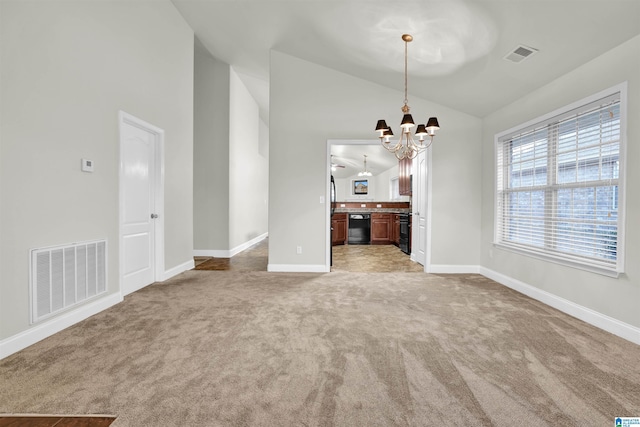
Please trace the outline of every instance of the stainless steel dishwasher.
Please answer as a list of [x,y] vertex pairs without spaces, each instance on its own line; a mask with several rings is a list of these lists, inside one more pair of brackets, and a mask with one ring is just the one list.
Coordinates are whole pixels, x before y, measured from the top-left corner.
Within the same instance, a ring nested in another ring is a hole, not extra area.
[[349,214],[348,229],[348,244],[370,244],[370,214],[358,213]]

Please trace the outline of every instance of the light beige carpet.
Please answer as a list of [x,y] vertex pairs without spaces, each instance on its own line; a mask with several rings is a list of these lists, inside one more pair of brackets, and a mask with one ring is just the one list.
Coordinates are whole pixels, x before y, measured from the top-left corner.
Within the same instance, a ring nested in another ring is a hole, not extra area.
[[480,426],[611,426],[615,416],[640,416],[640,347],[583,323],[480,276],[438,276],[409,273],[354,273],[294,274],[255,272],[188,271],[164,283],[152,285],[127,297],[124,302],[0,362],[0,413],[111,413],[118,417],[112,426]]

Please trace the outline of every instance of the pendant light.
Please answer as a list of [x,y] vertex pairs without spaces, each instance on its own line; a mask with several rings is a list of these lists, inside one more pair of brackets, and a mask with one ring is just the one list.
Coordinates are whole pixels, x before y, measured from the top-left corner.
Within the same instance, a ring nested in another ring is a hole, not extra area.
[[366,161],[367,155],[363,155],[364,157],[364,170],[358,173],[358,177],[367,177],[372,176],[372,173],[368,171],[367,166],[367,159]]
[[[429,147],[432,143],[436,132],[439,128],[437,117],[429,117],[427,124],[417,124],[415,135],[418,139],[416,142],[411,134],[411,130],[415,125],[408,103],[408,82],[407,63],[408,43],[412,41],[413,37],[408,34],[403,34],[402,39],[405,43],[404,66],[404,104],[401,110],[403,114],[401,125],[400,137],[395,143],[390,140],[393,135],[392,129],[387,125],[386,120],[378,120],[375,131],[379,133],[380,140],[383,147],[394,154],[400,160],[407,158],[415,158],[419,152]],[[428,143],[424,141],[426,137],[429,137]]]

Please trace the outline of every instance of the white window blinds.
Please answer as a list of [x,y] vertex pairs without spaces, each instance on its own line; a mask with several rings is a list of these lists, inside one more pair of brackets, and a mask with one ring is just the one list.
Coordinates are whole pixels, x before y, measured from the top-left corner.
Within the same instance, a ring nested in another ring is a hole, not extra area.
[[621,155],[621,102],[620,91],[502,136],[497,139],[497,169],[495,242],[500,245],[572,265],[576,264],[611,273],[620,273],[623,269],[621,250],[622,215],[619,211],[621,193],[620,167]]

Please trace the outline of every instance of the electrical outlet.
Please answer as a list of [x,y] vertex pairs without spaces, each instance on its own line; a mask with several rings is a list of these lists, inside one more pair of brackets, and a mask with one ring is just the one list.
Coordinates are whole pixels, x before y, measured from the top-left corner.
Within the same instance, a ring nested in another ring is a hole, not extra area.
[[302,254],[302,248],[301,246],[297,246],[296,251],[297,254]]
[[90,172],[90,173],[94,171],[94,164],[92,160],[83,158],[82,160],[81,158],[81,170],[84,172]]

